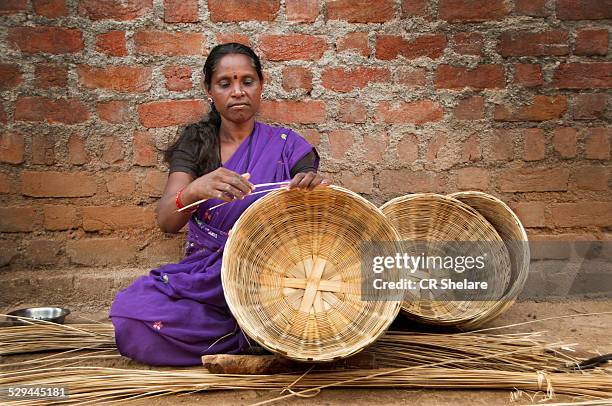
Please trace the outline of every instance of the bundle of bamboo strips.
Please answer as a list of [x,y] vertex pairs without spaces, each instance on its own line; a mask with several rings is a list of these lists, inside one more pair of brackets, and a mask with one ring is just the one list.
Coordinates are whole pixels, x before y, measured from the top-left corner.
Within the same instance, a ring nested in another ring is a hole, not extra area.
[[[582,397],[586,400],[591,399],[612,398],[612,375],[603,371],[588,374],[580,373],[515,372],[474,369],[450,369],[443,366],[423,366],[394,369],[389,368],[372,371],[361,370],[304,374],[248,375],[214,375],[198,369],[165,371],[151,370],[135,370],[93,367],[67,367],[42,369],[34,371],[6,373],[0,380],[0,385],[15,385],[19,384],[64,386],[69,388],[69,398],[58,399],[53,402],[69,404],[87,402],[96,402],[157,396],[208,390],[251,389],[257,390],[284,389],[290,388],[294,392],[271,400],[278,400],[295,395],[306,395],[316,393],[320,389],[333,387],[370,388],[494,389],[514,389],[546,392],[549,399],[556,393]],[[13,401],[6,405],[20,405],[27,402]],[[44,404],[44,400],[39,403],[28,400],[27,404]]]

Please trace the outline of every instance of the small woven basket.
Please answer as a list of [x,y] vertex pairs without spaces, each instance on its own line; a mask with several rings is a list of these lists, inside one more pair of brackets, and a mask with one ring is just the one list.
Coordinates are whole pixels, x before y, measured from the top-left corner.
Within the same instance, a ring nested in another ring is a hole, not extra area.
[[400,310],[400,301],[377,300],[361,301],[362,272],[360,244],[366,241],[398,241],[398,236],[394,228],[376,206],[351,191],[336,186],[316,187],[313,191],[293,190],[279,190],[270,193],[250,206],[236,222],[224,252],[221,277],[226,300],[231,311],[245,333],[267,349],[292,359],[304,361],[329,361],[353,355],[374,342],[390,325]]
[[511,264],[510,281],[502,298],[493,306],[465,325],[465,328],[475,328],[484,323],[493,319],[501,314],[511,306],[522,290],[528,276],[530,261],[530,252],[527,234],[522,224],[516,215],[504,202],[486,193],[474,191],[466,191],[448,195],[467,204],[476,210],[486,218],[488,222],[492,224],[504,242],[508,251]]
[[[495,229],[483,216],[470,206],[452,197],[429,193],[417,193],[396,198],[381,206],[381,210],[396,228],[404,245],[404,252],[413,250],[415,242],[424,242],[426,251],[437,252],[445,242],[466,242],[470,251],[465,254],[475,257],[485,252],[489,254],[486,262],[490,265],[491,273],[487,275],[489,286],[486,300],[448,300],[438,294],[433,294],[431,290],[423,289],[418,292],[421,297],[413,298],[406,297],[401,307],[409,317],[423,323],[444,326],[451,326],[463,329],[472,324],[484,314],[489,314],[497,305],[496,298],[501,298],[506,290],[510,277],[510,262],[509,255],[501,238]],[[425,269],[420,278],[440,278],[441,274],[434,274],[433,270]]]

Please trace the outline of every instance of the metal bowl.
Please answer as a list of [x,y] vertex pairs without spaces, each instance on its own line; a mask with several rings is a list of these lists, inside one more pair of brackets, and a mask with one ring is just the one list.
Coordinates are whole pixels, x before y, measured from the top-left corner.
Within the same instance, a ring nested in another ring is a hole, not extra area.
[[[8,316],[26,317],[31,319],[47,321],[60,324],[63,324],[66,316],[71,313],[69,309],[54,307],[36,307],[34,308],[27,308],[21,309],[8,313]],[[7,317],[7,320],[13,325],[26,325],[31,324],[29,321],[23,320],[16,317]]]

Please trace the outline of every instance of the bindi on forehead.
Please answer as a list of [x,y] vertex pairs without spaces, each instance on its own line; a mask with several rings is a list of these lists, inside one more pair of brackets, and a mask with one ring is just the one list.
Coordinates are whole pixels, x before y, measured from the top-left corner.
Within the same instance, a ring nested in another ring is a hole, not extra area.
[[233,78],[234,80],[238,79],[238,77],[236,73],[234,71],[233,74]]

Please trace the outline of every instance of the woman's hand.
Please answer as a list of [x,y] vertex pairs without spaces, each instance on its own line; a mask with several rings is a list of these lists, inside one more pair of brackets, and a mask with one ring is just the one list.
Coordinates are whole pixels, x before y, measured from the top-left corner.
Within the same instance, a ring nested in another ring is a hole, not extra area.
[[184,198],[183,204],[186,205],[199,200],[206,199],[220,199],[228,202],[237,199],[242,199],[254,190],[254,185],[248,181],[250,174],[241,175],[226,168],[221,167],[213,171],[196,179],[188,185],[182,195]]
[[331,180],[315,172],[307,172],[305,173],[297,173],[291,181],[288,187],[290,190],[296,188],[300,188],[309,190],[313,190],[317,186],[321,185],[326,186],[331,184]]

